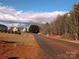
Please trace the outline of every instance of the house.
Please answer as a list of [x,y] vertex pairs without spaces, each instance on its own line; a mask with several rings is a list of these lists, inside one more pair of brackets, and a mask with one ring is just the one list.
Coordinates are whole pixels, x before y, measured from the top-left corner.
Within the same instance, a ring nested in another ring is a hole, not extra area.
[[12,27],[8,29],[9,34],[10,33],[21,34],[21,32],[19,28],[20,27],[15,27],[17,26],[13,27]]

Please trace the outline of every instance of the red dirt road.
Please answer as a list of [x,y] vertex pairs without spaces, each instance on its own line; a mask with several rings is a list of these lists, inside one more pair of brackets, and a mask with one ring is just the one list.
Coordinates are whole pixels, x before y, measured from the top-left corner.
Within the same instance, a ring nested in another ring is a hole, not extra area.
[[36,34],[25,34],[19,35],[11,34],[7,34],[1,33],[0,36],[0,59],[7,59],[11,57],[19,57],[16,59],[79,59],[79,45],[78,44],[74,44],[69,42],[64,41],[55,39],[54,38],[50,39],[52,38],[48,38],[44,36]]

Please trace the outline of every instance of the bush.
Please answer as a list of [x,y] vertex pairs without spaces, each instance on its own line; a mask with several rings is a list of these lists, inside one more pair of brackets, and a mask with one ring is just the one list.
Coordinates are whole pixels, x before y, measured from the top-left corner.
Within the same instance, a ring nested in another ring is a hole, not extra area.
[[39,33],[39,26],[35,25],[31,25],[29,29],[29,32],[35,33]]

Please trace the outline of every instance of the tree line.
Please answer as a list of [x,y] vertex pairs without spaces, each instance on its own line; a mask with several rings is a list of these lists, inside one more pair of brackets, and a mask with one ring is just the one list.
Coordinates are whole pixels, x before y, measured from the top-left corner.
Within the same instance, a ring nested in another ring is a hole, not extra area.
[[65,35],[63,36],[67,35],[66,36],[68,35],[72,37],[73,39],[78,40],[79,38],[79,3],[77,4],[73,4],[75,5],[71,8],[73,9],[71,10],[67,13],[62,16],[60,15],[57,16],[56,20],[52,21],[54,22],[43,24],[45,25],[41,25],[41,31],[43,34],[56,35]]

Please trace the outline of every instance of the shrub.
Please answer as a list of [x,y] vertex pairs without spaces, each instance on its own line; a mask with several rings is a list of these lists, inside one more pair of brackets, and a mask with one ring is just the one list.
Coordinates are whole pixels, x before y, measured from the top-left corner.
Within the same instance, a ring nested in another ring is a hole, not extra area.
[[35,33],[39,33],[39,26],[35,25],[31,25],[29,29],[29,32]]

